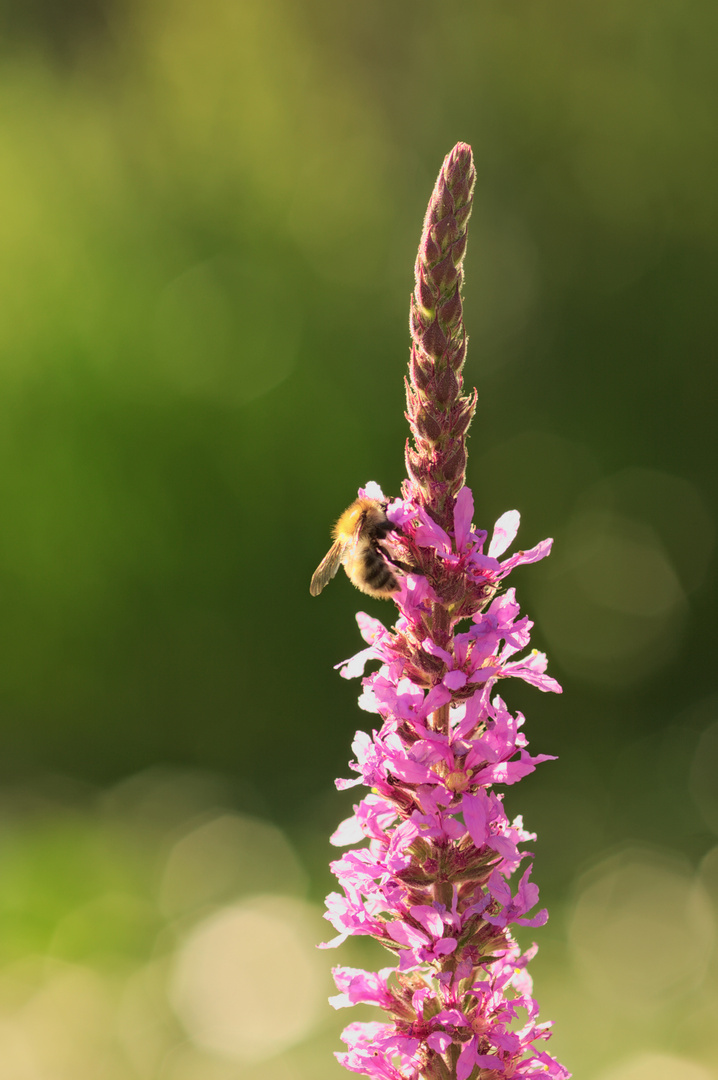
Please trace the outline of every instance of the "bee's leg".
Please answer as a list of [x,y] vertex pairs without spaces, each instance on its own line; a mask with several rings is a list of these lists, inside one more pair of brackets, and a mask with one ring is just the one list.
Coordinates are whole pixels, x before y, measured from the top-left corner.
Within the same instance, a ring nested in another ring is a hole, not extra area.
[[390,560],[392,564],[406,573],[412,573],[421,575],[422,572],[414,565],[408,564],[402,561],[391,558]]
[[377,542],[382,554],[386,559],[390,563],[405,573],[420,573],[417,567],[400,560],[393,556],[382,543],[382,539],[387,539],[387,533],[396,532],[402,533],[401,527],[386,519],[381,526],[384,536]]
[[417,567],[402,561],[389,554],[385,548],[381,546],[381,551],[386,560],[405,573],[421,573]]

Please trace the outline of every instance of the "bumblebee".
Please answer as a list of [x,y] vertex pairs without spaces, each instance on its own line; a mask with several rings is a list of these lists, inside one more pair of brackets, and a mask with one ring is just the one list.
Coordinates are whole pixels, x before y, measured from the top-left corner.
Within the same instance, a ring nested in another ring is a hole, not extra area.
[[392,566],[408,571],[412,568],[392,558],[390,554],[380,546],[390,532],[399,530],[387,517],[385,512],[387,504],[367,497],[358,499],[345,510],[336,523],[333,530],[334,543],[311,578],[310,591],[313,596],[318,595],[336,574],[340,564],[343,564],[348,577],[357,588],[373,597],[388,598],[401,587]]

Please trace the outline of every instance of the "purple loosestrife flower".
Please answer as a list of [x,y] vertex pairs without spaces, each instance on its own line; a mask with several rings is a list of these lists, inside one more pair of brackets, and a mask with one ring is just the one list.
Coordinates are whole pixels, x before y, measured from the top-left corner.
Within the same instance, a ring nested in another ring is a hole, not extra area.
[[[548,914],[536,908],[539,890],[531,881],[531,856],[521,845],[535,837],[505,815],[502,790],[534,770],[547,756],[529,754],[521,714],[512,715],[498,691],[503,680],[518,677],[544,691],[561,691],[547,674],[544,654],[528,650],[531,621],[521,613],[512,588],[501,591],[511,569],[549,555],[551,540],[503,558],[518,532],[519,516],[514,510],[501,516],[491,535],[473,526],[473,496],[465,485],[465,439],[477,398],[461,396],[466,337],[462,321],[462,263],[475,174],[469,146],[459,143],[445,160],[429,205],[416,264],[416,285],[411,308],[412,344],[407,414],[416,446],[407,446],[408,479],[401,498],[386,503],[392,553],[406,569],[393,596],[399,615],[391,630],[363,612],[357,618],[367,648],[339,666],[344,677],[362,676],[361,708],[379,717],[372,735],[359,731],[353,745],[356,779],[336,781],[340,789],[362,784],[369,790],[331,838],[336,846],[358,844],[331,865],[342,890],[327,897],[327,917],[339,934],[327,947],[337,946],[350,935],[371,935],[395,957],[395,964],[376,973],[338,966],[333,972],[339,993],[331,1002],[337,1008],[366,1002],[385,1011],[387,1022],[351,1023],[341,1036],[349,1048],[336,1056],[348,1070],[381,1080],[492,1080],[546,1076],[559,1080],[571,1075],[542,1049],[551,1025],[539,1022],[527,966],[536,946],[522,954],[512,935],[512,926],[541,926]],[[385,501],[373,483],[358,495]],[[365,676],[367,662],[379,666]]]

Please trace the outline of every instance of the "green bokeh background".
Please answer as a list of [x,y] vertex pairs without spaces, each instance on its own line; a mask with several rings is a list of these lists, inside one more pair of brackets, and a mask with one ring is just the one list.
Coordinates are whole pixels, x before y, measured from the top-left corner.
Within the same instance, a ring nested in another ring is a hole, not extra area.
[[[129,972],[155,954],[175,914],[157,913],[154,869],[172,834],[216,805],[275,823],[289,838],[310,876],[303,895],[315,901],[329,888],[327,835],[349,806],[331,783],[346,772],[352,733],[369,720],[331,666],[358,650],[357,607],[389,620],[390,606],[357,595],[342,576],[316,601],[307,581],[329,544],[329,524],[370,478],[397,494],[403,475],[403,389],[412,270],[423,213],[442,158],[459,139],[473,145],[478,177],[466,266],[465,310],[470,342],[465,379],[480,390],[467,474],[482,527],[513,507],[522,511],[521,545],[555,536],[551,560],[516,572],[514,581],[564,696],[511,686],[509,704],[524,711],[533,751],[559,754],[506,799],[539,834],[535,877],[552,912],[534,968],[543,1015],[558,1022],[550,1049],[587,1080],[710,1080],[718,1066],[718,979],[712,942],[718,875],[718,739],[716,735],[714,593],[718,82],[715,58],[718,10],[712,0],[512,0],[445,3],[314,0],[4,0],[0,7],[0,770],[4,846],[0,850],[0,961],[42,956],[107,975],[103,949],[57,946],[57,925],[110,891],[137,900],[87,923]],[[255,1074],[238,1060],[177,1064],[169,1049],[189,1038],[179,1027],[153,1059],[106,1048],[104,1077],[219,1080]],[[591,874],[624,884],[633,871],[646,918],[616,929],[625,895],[591,909]],[[321,1054],[274,1059],[279,1079],[340,1075],[330,1055],[337,1038],[322,1027]],[[618,989],[647,956],[664,971],[696,949],[692,974],[665,980],[653,998],[638,978],[629,1008]],[[150,829],[132,785],[184,778]],[[702,892],[696,922],[680,889],[671,903],[656,880]],[[588,945],[581,912],[601,909],[605,938]],[[41,1077],[79,1079],[85,1066],[53,1059]],[[592,964],[605,947],[613,968],[605,986]],[[45,985],[42,963],[27,985]]]

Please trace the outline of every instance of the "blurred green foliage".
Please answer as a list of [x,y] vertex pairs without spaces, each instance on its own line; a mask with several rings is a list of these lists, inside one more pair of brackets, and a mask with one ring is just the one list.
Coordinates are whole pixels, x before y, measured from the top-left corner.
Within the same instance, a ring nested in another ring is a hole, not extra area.
[[[221,774],[232,793],[229,803],[289,827],[315,872],[314,895],[326,886],[324,837],[347,806],[333,791],[334,775],[345,775],[352,731],[368,722],[331,666],[359,648],[353,613],[360,607],[388,620],[391,608],[353,593],[343,576],[317,601],[308,596],[309,576],[329,545],[329,524],[369,478],[397,494],[403,474],[403,391],[412,267],[426,202],[443,156],[459,138],[473,144],[478,175],[466,266],[467,382],[480,388],[467,471],[482,527],[515,506],[522,512],[521,544],[556,537],[552,560],[516,573],[518,593],[566,693],[560,700],[512,687],[508,704],[525,711],[533,750],[561,755],[506,798],[540,834],[536,878],[555,914],[541,941],[555,975],[577,875],[622,844],[679,852],[694,868],[716,842],[715,800],[706,781],[715,749],[714,600],[716,323],[717,7],[709,0],[611,0],[590,6],[559,0],[337,3],[333,0],[36,0],[20,5],[0,2],[0,638],[0,776],[33,792],[50,773],[94,789],[163,763]],[[85,871],[64,856],[72,820],[28,842],[4,891],[36,889],[21,863],[38,864],[59,898],[70,880],[82,906]],[[53,918],[27,898],[2,950],[36,950]],[[154,933],[141,903],[131,934]]]

